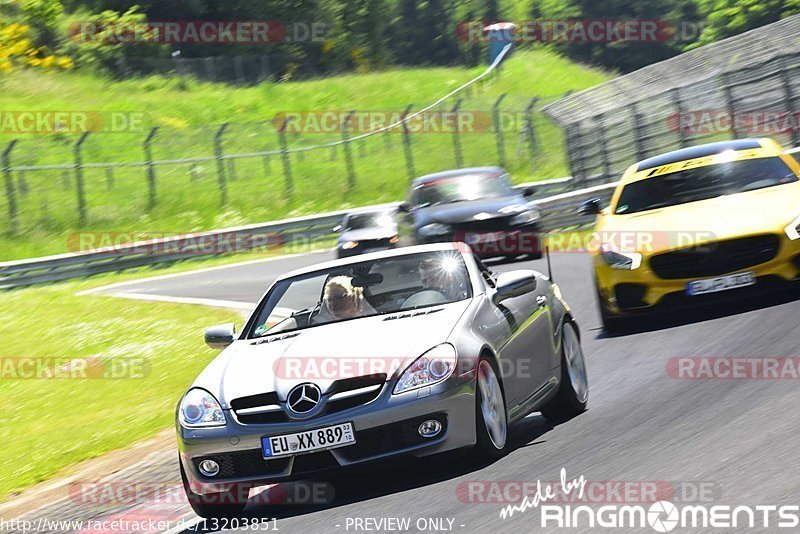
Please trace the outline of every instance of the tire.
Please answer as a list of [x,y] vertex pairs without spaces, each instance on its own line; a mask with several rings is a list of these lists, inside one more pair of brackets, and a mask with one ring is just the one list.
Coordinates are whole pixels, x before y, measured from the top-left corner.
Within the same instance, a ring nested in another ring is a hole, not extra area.
[[498,372],[494,362],[482,356],[479,361],[477,371],[475,397],[476,402],[475,417],[476,441],[475,450],[478,456],[488,459],[497,459],[508,453],[508,423],[504,392],[498,376]]
[[586,372],[585,362],[576,326],[571,322],[566,322],[562,327],[561,360],[561,379],[558,391],[555,396],[542,407],[541,412],[544,417],[552,422],[563,422],[578,415],[586,410],[588,402],[588,383]]
[[203,495],[195,494],[191,489],[182,463],[179,459],[181,476],[185,492],[190,505],[197,515],[204,518],[229,518],[241,516],[244,509],[247,503],[246,494],[243,486],[236,486],[232,491],[221,493],[215,493]]

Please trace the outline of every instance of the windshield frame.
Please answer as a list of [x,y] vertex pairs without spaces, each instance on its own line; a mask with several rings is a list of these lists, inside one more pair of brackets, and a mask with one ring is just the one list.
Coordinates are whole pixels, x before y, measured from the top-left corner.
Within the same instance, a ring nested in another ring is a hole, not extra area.
[[[297,274],[280,277],[273,282],[260,300],[243,327],[238,339],[249,341],[267,338],[274,335],[293,334],[311,328],[350,321],[358,319],[403,313],[408,313],[437,306],[444,306],[473,299],[481,293],[476,290],[475,276],[472,265],[467,256],[457,249],[443,249],[439,250],[424,251],[366,259],[359,258],[355,261],[334,265],[329,265],[323,268],[301,272]],[[400,260],[414,256],[430,255],[436,253],[450,253],[456,255],[463,263],[464,271],[467,277],[468,296],[466,298],[442,303],[429,304],[407,309],[381,312],[349,318],[293,329],[277,331],[272,333],[268,331],[256,336],[255,332],[258,327],[258,320],[268,303],[270,299],[283,283],[288,281],[292,283],[320,276],[326,276],[339,269],[350,268],[359,264],[376,262],[381,260],[394,259]]]

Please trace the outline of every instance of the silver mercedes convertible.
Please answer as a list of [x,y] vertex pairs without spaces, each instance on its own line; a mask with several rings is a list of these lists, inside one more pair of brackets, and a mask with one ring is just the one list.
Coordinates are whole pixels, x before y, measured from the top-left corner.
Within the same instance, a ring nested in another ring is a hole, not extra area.
[[557,286],[548,277],[529,269],[493,274],[464,244],[446,243],[402,248],[319,264],[282,276],[269,288],[239,334],[229,324],[208,329],[205,342],[224,351],[206,367],[179,402],[176,419],[180,466],[188,499],[196,512],[203,517],[231,516],[243,511],[250,488],[285,481],[311,478],[325,471],[402,455],[419,457],[472,446],[482,456],[499,457],[508,451],[508,427],[535,410],[554,421],[564,421],[587,409],[588,383],[578,328]]

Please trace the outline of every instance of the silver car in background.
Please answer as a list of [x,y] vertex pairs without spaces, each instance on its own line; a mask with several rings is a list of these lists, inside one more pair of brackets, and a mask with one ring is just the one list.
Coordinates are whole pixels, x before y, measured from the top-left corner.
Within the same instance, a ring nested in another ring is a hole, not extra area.
[[554,421],[566,420],[586,410],[588,387],[578,328],[557,286],[542,274],[528,270],[492,274],[464,244],[444,243],[396,249],[320,264],[284,275],[269,288],[239,335],[230,324],[212,328],[205,334],[208,345],[226,349],[201,373],[179,403],[176,421],[181,469],[188,498],[197,514],[208,517],[236,515],[244,509],[248,488],[313,476],[324,471],[402,455],[419,457],[472,446],[481,457],[498,457],[509,451],[508,427],[535,410]]

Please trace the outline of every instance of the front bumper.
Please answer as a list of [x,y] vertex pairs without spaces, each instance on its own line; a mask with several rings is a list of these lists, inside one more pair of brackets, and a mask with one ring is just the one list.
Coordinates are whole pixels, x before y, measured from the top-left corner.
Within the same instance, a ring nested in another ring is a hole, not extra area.
[[[255,486],[307,477],[314,474],[401,455],[424,456],[473,445],[475,441],[475,404],[474,375],[474,371],[429,388],[429,396],[419,397],[421,389],[398,395],[391,394],[395,381],[387,382],[378,398],[363,406],[306,420],[272,424],[240,424],[230,410],[226,410],[227,426],[218,428],[186,429],[176,423],[180,458],[186,472],[191,490],[198,494],[224,492],[236,485],[246,484]],[[340,448],[269,460],[264,460],[261,451],[261,438],[313,429],[345,422],[353,422],[357,443]],[[433,438],[423,438],[414,433],[419,424],[426,419],[438,419],[443,425],[442,433]],[[202,476],[196,465],[205,458],[213,458],[221,465],[220,473],[212,478]]]
[[[657,307],[681,307],[708,302],[744,298],[770,289],[784,287],[792,283],[800,281],[800,241],[792,241],[782,238],[778,254],[770,261],[757,265],[718,275],[679,279],[664,279],[657,276],[650,267],[647,256],[643,260],[640,268],[633,270],[611,269],[599,253],[593,254],[593,261],[599,296],[603,301],[608,311],[616,315],[633,315],[649,311]],[[686,294],[687,283],[698,279],[713,278],[748,271],[755,273],[757,285],[691,297]]]

